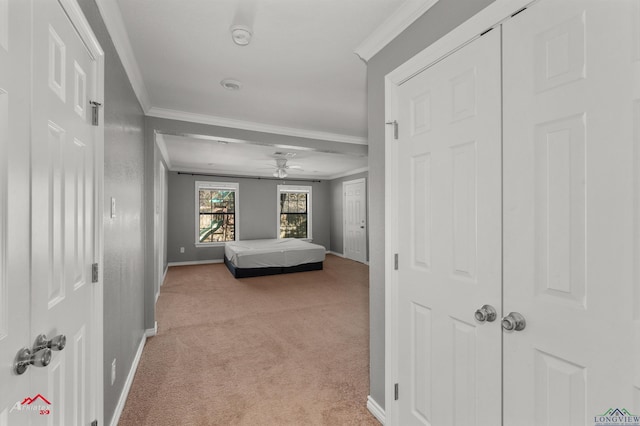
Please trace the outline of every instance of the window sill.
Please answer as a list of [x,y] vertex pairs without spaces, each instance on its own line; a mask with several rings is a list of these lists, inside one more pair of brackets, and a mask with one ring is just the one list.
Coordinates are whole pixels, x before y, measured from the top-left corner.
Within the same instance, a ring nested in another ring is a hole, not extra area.
[[[195,243],[195,247],[198,248],[217,247],[224,247],[226,244],[226,242],[211,242],[207,243]],[[231,242],[233,241],[228,241]]]
[[290,239],[294,239],[309,242],[313,242],[313,238],[302,238],[286,237],[287,238],[278,237],[279,240]]

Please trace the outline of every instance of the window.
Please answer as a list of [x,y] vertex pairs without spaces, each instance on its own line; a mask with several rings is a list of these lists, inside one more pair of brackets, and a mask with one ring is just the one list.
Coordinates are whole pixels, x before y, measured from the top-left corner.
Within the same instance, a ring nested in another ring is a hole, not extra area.
[[238,212],[238,183],[196,181],[196,245],[208,245],[236,240],[238,233],[238,225],[236,220]]
[[278,185],[278,238],[301,238],[312,239],[311,201],[312,191],[310,186],[300,186]]

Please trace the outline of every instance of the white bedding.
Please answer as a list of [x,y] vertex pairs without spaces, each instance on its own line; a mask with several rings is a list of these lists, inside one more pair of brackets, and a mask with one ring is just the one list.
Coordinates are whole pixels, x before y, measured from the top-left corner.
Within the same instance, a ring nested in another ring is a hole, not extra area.
[[266,239],[264,240],[251,240],[228,242],[225,245],[225,255],[237,268],[289,267],[307,263],[323,262],[325,258],[325,247],[297,239]]

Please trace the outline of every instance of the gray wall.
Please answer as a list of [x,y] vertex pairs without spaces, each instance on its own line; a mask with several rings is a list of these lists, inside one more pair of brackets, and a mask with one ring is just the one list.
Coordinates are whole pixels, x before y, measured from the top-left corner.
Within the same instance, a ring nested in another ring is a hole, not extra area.
[[[143,245],[144,240],[143,221],[144,115],[97,8],[94,0],[80,0],[79,4],[105,52],[105,88],[104,111],[105,125],[104,212],[104,412],[106,425],[110,423],[124,386],[125,380],[132,366],[133,360],[144,333],[143,316],[143,296],[144,268]],[[111,196],[116,199],[117,216],[112,219],[109,213]],[[111,363],[115,358],[117,365],[116,382],[111,386]]]
[[[367,179],[366,183],[367,201],[366,205],[368,205],[368,172],[364,172],[332,180],[330,183],[331,187],[331,226],[330,237],[331,245],[330,250],[335,253],[344,254],[343,240],[344,236],[343,231],[344,226],[343,213],[343,182],[363,178]],[[367,255],[366,259],[368,260],[368,226],[367,229]],[[367,208],[367,216],[368,214],[368,207]]]
[[385,197],[384,191],[385,149],[384,145],[385,127],[384,76],[433,43],[492,2],[493,0],[462,1],[458,0],[441,0],[371,59],[368,63],[367,71],[369,162],[369,188],[376,188],[369,191],[369,224],[370,246],[369,252],[370,266],[370,395],[381,407],[385,407],[384,358],[384,307],[385,281],[384,255],[385,243],[384,237],[385,221],[384,215]]
[[[239,236],[240,240],[277,238],[277,184],[312,185],[312,235],[314,243],[322,245],[326,248],[330,247],[330,182],[312,182],[286,180],[202,176],[169,172],[169,196],[167,252],[169,262],[177,262],[224,259],[224,247],[195,247],[195,181],[239,182]],[[185,252],[180,254],[180,247],[184,247]]]

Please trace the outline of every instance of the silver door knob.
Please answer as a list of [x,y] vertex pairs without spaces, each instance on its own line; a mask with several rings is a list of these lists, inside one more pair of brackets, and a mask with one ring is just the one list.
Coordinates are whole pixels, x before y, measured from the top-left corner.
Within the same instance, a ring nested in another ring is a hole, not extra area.
[[482,307],[475,311],[475,319],[479,322],[483,323],[484,322],[493,322],[497,317],[497,313],[494,307],[490,305],[483,305]]
[[526,328],[526,323],[525,319],[522,314],[516,312],[512,312],[502,319],[502,326],[504,330],[511,331],[520,331]]
[[48,348],[54,351],[59,351],[63,350],[66,345],[66,336],[61,334],[56,336],[49,340],[43,333],[37,337],[32,351],[35,352],[45,348]]
[[17,375],[21,375],[32,365],[38,367],[45,367],[49,365],[52,355],[51,349],[47,348],[42,349],[36,352],[32,352],[31,349],[25,347],[18,352],[14,365],[14,370]]

